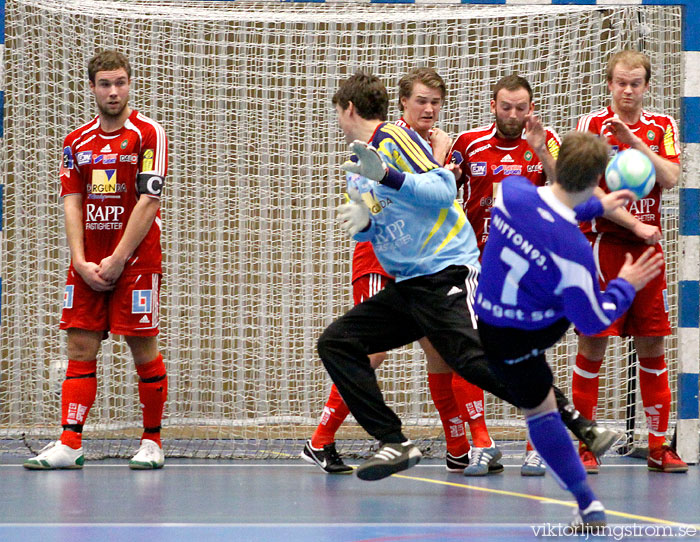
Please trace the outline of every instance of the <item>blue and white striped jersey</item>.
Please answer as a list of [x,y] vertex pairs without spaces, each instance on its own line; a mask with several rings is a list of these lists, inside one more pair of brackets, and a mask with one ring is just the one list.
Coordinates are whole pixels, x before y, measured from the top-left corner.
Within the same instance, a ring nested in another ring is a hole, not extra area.
[[478,251],[473,231],[457,199],[456,181],[451,172],[439,167],[426,143],[414,131],[389,123],[384,123],[378,127],[370,143],[378,150],[392,171],[393,188],[354,174],[348,174],[348,188],[357,188],[370,210],[371,223],[368,229],[355,235],[356,241],[371,241],[376,255],[383,268],[399,281],[435,273],[451,265],[469,265],[479,270]]
[[526,178],[510,177],[504,181],[493,210],[491,230],[482,259],[482,272],[476,294],[475,309],[480,319],[494,326],[527,329],[542,329],[564,316],[585,334],[595,334],[605,329],[628,309],[635,295],[634,287],[623,279],[613,279],[604,293],[600,292],[595,264],[589,243],[579,230],[574,211],[558,200],[549,187],[535,187]]

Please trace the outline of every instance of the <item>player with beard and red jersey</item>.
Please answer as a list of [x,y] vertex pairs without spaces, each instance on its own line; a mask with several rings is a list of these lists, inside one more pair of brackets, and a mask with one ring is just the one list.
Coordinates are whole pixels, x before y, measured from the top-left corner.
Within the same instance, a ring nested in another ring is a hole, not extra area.
[[[552,179],[561,139],[553,129],[543,127],[535,114],[531,88],[527,80],[517,75],[502,77],[494,87],[490,107],[495,119],[492,124],[460,133],[450,151],[448,160],[460,164],[462,175],[457,184],[463,187],[463,208],[475,232],[479,249],[482,254],[488,236],[492,209],[502,180],[511,175],[523,176],[537,186],[543,186],[548,178]],[[525,459],[520,472],[525,476],[540,476],[545,474],[545,465],[528,440]]]
[[69,134],[64,141],[60,175],[67,240],[72,255],[64,296],[60,328],[67,331],[68,368],[62,388],[62,432],[60,440],[51,443],[35,457],[25,461],[24,467],[38,470],[83,468],[82,430],[97,392],[97,357],[101,342],[109,333],[124,336],[132,354],[139,379],[138,388],[143,417],[144,429],[139,450],[129,463],[131,469],[151,469],[163,467],[164,459],[160,436],[163,409],[167,395],[166,369],[157,346],[159,297],[162,270],[160,200],[167,168],[167,139],[161,125],[128,106],[131,75],[129,60],[117,51],[104,51],[92,58],[88,65],[90,87],[95,97],[98,114],[93,120]]
[[[680,172],[680,156],[676,123],[670,116],[648,112],[642,108],[644,95],[649,87],[651,68],[649,59],[638,51],[624,50],[612,56],[607,67],[607,83],[612,103],[608,107],[581,117],[576,129],[593,133],[605,139],[615,152],[630,148],[643,152],[654,164],[656,171],[656,183],[649,195],[628,205],[627,211],[607,219],[603,218],[580,225],[594,249],[602,289],[616,276],[628,252],[636,259],[651,244],[661,254],[660,211],[662,190],[676,187]],[[572,383],[574,404],[586,416],[594,418],[598,399],[599,372],[610,336],[632,336],[639,360],[639,382],[649,434],[648,468],[653,471],[670,472],[686,472],[688,467],[665,442],[671,399],[665,356],[664,337],[671,334],[668,311],[665,271],[638,292],[630,309],[606,330],[594,336],[579,335],[579,346]],[[592,454],[582,444],[580,451],[584,465],[589,473],[598,473],[598,464]],[[599,191],[607,191],[605,181],[601,179]]]
[[[504,467],[497,461],[502,455],[490,437],[485,423],[483,391],[453,372],[426,338],[422,338],[419,342],[427,358],[428,381],[432,399],[438,411],[446,437],[446,467],[449,472],[462,472],[466,475],[477,476],[502,472]],[[400,79],[398,105],[403,115],[395,124],[415,130],[431,150],[438,163],[444,163],[452,141],[445,132],[435,127],[447,90],[445,82],[433,68],[416,68]],[[333,384],[319,424],[311,439],[307,441],[301,455],[306,461],[316,464],[329,473],[351,473],[352,468],[344,464],[335,447],[335,434],[350,412]],[[358,242],[355,247],[352,267],[353,303],[358,304],[375,294],[393,279],[378,262],[370,242]],[[371,366],[376,369],[386,358],[386,353],[377,353],[370,356]],[[466,437],[464,423],[465,419],[469,424],[473,442],[472,449]]]

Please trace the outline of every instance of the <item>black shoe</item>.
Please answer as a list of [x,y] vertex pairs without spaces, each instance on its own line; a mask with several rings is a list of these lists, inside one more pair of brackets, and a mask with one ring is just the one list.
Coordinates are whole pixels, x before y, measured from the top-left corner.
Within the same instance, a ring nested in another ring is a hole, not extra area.
[[581,440],[591,452],[597,457],[601,456],[624,435],[623,433],[601,427],[597,425],[591,425],[583,431],[584,440]]
[[321,469],[330,474],[348,474],[354,471],[352,467],[345,464],[337,451],[334,443],[324,445],[322,449],[314,449],[311,444],[311,440],[307,440],[303,450],[300,455],[302,459],[310,463],[318,465]]
[[446,462],[446,468],[448,472],[457,473],[462,473],[469,464],[469,456],[468,452],[460,456],[454,456],[449,452],[447,451],[445,460]]
[[360,479],[369,481],[382,479],[396,473],[407,469],[415,465],[420,461],[422,454],[418,448],[410,440],[402,443],[390,443],[382,444],[378,451],[371,458],[360,465],[357,469],[357,475]]
[[[455,456],[448,452],[446,454],[446,471],[453,473],[463,473],[464,469],[469,466],[469,454],[468,452],[460,456]],[[495,462],[489,465],[488,470],[488,474],[497,474],[504,471],[504,467],[500,462]]]

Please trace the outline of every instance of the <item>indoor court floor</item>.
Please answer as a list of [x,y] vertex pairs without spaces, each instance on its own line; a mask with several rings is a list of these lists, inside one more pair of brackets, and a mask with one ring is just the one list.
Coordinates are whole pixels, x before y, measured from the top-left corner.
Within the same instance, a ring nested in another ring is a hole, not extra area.
[[[0,542],[68,542],[183,541],[307,542],[472,541],[489,540],[510,542],[560,538],[587,539],[573,536],[567,527],[573,516],[574,505],[568,494],[559,488],[551,474],[541,478],[524,478],[519,475],[519,459],[504,459],[505,473],[482,478],[470,478],[447,472],[441,460],[425,460],[412,469],[380,481],[365,482],[352,475],[329,476],[299,459],[252,461],[169,459],[160,471],[130,471],[125,460],[87,461],[83,471],[27,471],[20,466],[24,457],[0,455]],[[609,531],[595,540],[700,540],[700,469],[696,464],[685,474],[649,473],[643,460],[605,456],[600,475],[590,476],[591,484],[608,510]]]

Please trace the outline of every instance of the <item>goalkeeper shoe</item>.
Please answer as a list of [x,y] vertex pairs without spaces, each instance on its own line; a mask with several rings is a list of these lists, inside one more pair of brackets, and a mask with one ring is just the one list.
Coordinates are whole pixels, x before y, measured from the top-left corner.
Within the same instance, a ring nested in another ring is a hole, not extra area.
[[578,510],[571,525],[575,533],[579,534],[584,533],[596,534],[596,528],[606,527],[607,523],[604,506],[599,501],[595,500],[584,510]]
[[544,476],[546,472],[546,466],[541,456],[534,450],[532,450],[527,453],[520,470],[521,476]]
[[469,466],[464,469],[463,476],[485,476],[489,474],[503,473],[504,467],[499,461],[502,456],[501,452],[497,447],[494,441],[491,439],[491,446],[487,448],[472,447],[469,452],[470,456]]
[[422,454],[418,448],[409,440],[402,443],[388,443],[382,444],[378,451],[368,460],[361,464],[357,469],[357,475],[360,479],[369,481],[382,479],[396,473],[410,468],[415,465],[420,461]]
[[82,469],[84,462],[83,448],[74,449],[60,442],[60,440],[49,443],[37,456],[29,459],[23,463],[24,467],[31,470],[77,469]]
[[601,456],[625,434],[623,433],[604,428],[594,424],[592,424],[583,431],[583,437],[586,437],[581,441],[587,448],[591,452],[597,457]]
[[317,465],[325,472],[331,474],[350,474],[354,468],[345,464],[336,449],[335,443],[326,444],[322,448],[318,449],[312,447],[311,440],[307,440],[303,449],[300,455],[300,457],[309,463]]
[[581,461],[587,474],[599,474],[599,469],[600,463],[597,457],[589,450],[584,446],[579,450]]
[[678,456],[676,452],[667,445],[664,445],[659,448],[654,450],[650,450],[647,460],[648,469],[652,471],[663,472],[688,472],[688,465]]
[[159,469],[164,466],[164,453],[161,447],[154,441],[147,439],[143,439],[139,449],[134,457],[129,462],[129,468],[135,470],[144,470]]

